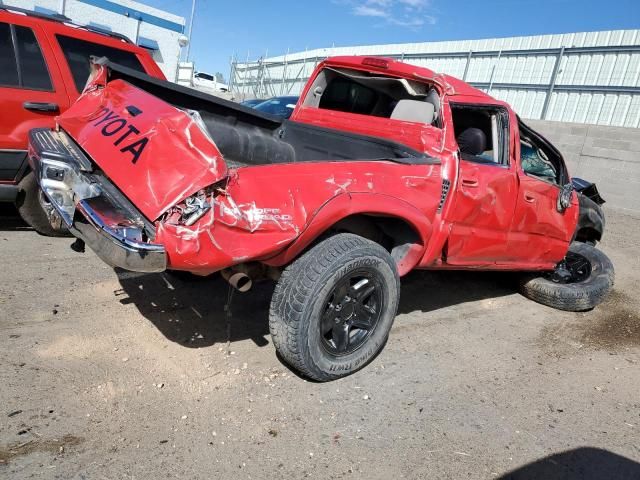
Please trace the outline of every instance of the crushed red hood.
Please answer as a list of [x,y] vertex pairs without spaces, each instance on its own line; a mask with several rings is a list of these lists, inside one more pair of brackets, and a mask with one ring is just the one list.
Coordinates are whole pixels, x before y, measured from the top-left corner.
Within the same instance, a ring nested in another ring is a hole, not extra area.
[[58,125],[73,137],[110,179],[148,219],[155,220],[170,207],[201,189],[222,179],[227,175],[227,167],[216,145],[206,132],[197,113],[179,109],[122,80],[114,80],[105,87],[87,90],[73,106],[58,118]]

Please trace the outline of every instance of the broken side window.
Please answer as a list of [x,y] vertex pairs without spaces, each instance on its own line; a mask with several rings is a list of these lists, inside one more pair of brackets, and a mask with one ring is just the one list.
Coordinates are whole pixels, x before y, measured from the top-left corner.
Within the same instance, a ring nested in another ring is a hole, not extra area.
[[541,180],[561,186],[568,182],[568,178],[563,159],[558,151],[534,131],[520,121],[519,123],[520,137],[520,158],[522,170],[528,175],[538,178]]
[[323,109],[425,124],[440,127],[440,98],[436,90],[430,85],[426,83],[343,68],[327,68],[321,71],[315,79],[302,105]]
[[478,163],[500,165],[508,165],[508,141],[509,137],[508,124],[508,112],[500,106],[452,103],[451,108],[454,131],[462,159]]

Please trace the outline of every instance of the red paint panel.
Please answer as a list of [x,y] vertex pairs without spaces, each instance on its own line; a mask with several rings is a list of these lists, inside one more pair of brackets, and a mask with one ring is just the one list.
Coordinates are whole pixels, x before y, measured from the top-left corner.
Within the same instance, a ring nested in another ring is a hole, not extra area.
[[335,56],[327,59],[319,64],[302,92],[301,98],[305,98],[310,86],[320,70],[326,67],[342,67],[395,77],[416,80],[425,80],[436,84],[448,96],[473,98],[476,103],[498,103],[495,99],[484,92],[475,88],[463,81],[445,74],[437,73],[429,69],[387,58],[387,68],[376,68],[362,64],[366,57],[360,56]]
[[199,190],[225,177],[227,170],[221,155],[214,143],[192,118],[184,112],[121,80],[110,81],[104,89],[91,89],[82,95],[81,99],[58,119],[59,125],[71,135],[109,177],[140,210],[147,218],[154,220],[170,207]]
[[[454,195],[452,211],[448,219],[452,224],[446,255],[447,263],[454,265],[489,265],[517,260],[508,249],[507,240],[517,196],[517,178],[514,170],[506,167],[476,163],[460,160],[460,172]],[[520,260],[527,261],[527,257],[523,255]]]
[[560,187],[520,173],[520,187],[509,240],[509,250],[525,253],[533,260],[555,264],[563,258],[571,241],[578,217],[579,209],[576,197],[573,194],[572,205],[563,212],[558,212],[556,205]]
[[[435,214],[440,186],[440,166],[404,165],[378,161],[374,162],[336,162],[285,164],[243,168],[231,171],[229,183],[224,192],[209,200],[215,205],[206,216],[190,227],[159,221],[156,240],[167,247],[170,268],[209,273],[244,261],[266,259],[281,254],[280,261],[274,258],[270,263],[278,266],[291,257],[284,253],[291,244],[307,230],[322,232],[345,216],[354,213],[384,214],[412,218],[426,243],[430,229],[430,219]],[[420,251],[411,256],[415,260],[403,273],[410,270],[420,258]],[[333,202],[340,199],[340,210],[332,210]],[[302,246],[295,246],[293,258]],[[326,210],[330,215],[322,214]],[[339,211],[340,215],[332,216]]]

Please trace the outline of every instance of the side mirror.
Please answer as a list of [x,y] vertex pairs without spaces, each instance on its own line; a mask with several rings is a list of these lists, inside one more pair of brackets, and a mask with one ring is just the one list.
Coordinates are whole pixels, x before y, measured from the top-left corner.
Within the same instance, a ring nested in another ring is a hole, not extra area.
[[558,212],[563,213],[571,204],[572,197],[574,188],[572,184],[569,183],[562,186],[558,195],[557,204],[557,208]]

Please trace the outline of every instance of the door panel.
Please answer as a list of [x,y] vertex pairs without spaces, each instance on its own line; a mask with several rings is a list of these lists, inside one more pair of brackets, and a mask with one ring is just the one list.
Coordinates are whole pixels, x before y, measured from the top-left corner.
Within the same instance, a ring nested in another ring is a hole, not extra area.
[[520,187],[509,240],[510,248],[515,252],[527,252],[528,264],[541,268],[551,268],[564,257],[575,230],[579,211],[577,198],[573,194],[571,205],[562,212],[558,211],[558,198],[562,185],[570,182],[562,156],[559,151],[545,139],[519,120],[518,126],[519,138],[516,147],[516,153],[518,160],[518,174]]
[[520,177],[520,190],[517,201],[509,243],[512,250],[516,252],[527,252],[531,263],[542,263],[546,262],[555,263],[564,257],[573,233],[577,219],[577,209],[574,204],[575,198],[569,208],[563,212],[557,212],[557,199],[560,190],[558,186],[549,183],[522,173]]
[[2,110],[0,117],[0,171],[2,175],[0,181],[12,182],[19,170],[18,159],[21,152],[26,152],[28,131],[33,128],[42,127],[54,127],[54,117],[69,106],[69,101],[63,84],[54,61],[52,62],[45,36],[37,26],[29,26],[29,17],[12,19],[12,24],[0,21],[1,63],[3,68],[11,70],[11,74],[1,75],[4,80],[0,86],[0,103]]
[[515,172],[507,167],[496,165],[476,163],[460,159],[459,174],[450,221],[452,226],[447,249],[447,263],[453,265],[487,265],[510,262],[512,258],[507,243],[509,230],[515,207],[517,192],[517,180]]

